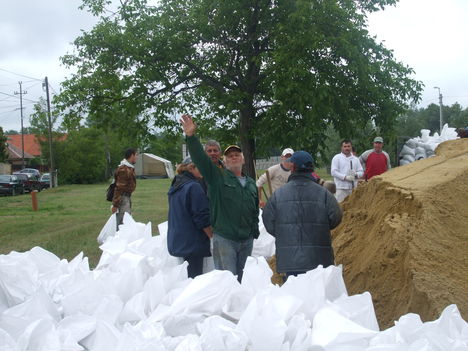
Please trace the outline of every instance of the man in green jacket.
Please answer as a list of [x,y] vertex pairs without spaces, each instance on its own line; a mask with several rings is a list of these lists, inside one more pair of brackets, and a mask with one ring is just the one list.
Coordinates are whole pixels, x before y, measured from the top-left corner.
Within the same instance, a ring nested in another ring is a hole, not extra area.
[[184,114],[180,120],[186,136],[187,147],[193,161],[201,173],[208,186],[208,195],[210,203],[211,220],[214,234],[213,239],[213,256],[215,268],[221,270],[230,270],[241,281],[244,267],[247,257],[251,255],[253,246],[253,239],[259,237],[258,218],[259,213],[258,200],[258,192],[255,181],[242,173],[242,167],[245,161],[240,147],[233,145],[226,148],[224,152],[224,168],[217,167],[205,153],[199,139],[195,136],[196,126],[190,115]]

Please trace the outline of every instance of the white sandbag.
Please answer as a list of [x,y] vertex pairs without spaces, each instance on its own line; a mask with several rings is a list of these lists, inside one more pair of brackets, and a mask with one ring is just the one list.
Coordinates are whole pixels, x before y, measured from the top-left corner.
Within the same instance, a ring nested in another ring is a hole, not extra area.
[[402,159],[408,161],[410,163],[414,162],[415,161],[415,157],[411,155],[406,154],[406,155],[403,156]]
[[403,159],[399,161],[399,165],[402,166],[407,165],[405,164],[409,164],[412,163],[407,160]]
[[233,292],[237,290],[240,286],[234,275],[228,271],[218,271],[216,270],[209,273],[194,278],[172,304],[170,310],[171,315],[182,313],[188,314],[193,312],[198,313],[217,314],[221,313],[223,306]]
[[144,292],[139,292],[127,301],[122,310],[120,314],[118,319],[121,324],[125,324],[127,322],[137,322],[146,319],[147,316],[145,312],[145,297]]
[[427,143],[429,139],[430,132],[431,131],[427,129],[423,129],[419,132],[421,133],[421,138],[424,143]]
[[[296,277],[290,276],[280,289],[298,298],[303,302],[302,311],[309,320],[313,320],[316,312],[325,305],[327,299],[332,301],[342,295],[348,295],[341,275],[342,267],[330,266],[324,269],[321,265],[315,269],[307,272]],[[314,296],[313,300],[309,296]]]
[[2,346],[2,350],[5,351],[17,351],[18,349],[17,344],[13,338],[4,330],[0,328],[0,345]]
[[197,328],[200,334],[200,342],[203,350],[221,350],[232,351],[245,350],[247,345],[248,339],[245,333],[237,329],[235,324],[217,315],[206,318],[203,322],[198,324]]
[[266,261],[264,257],[255,258],[253,257],[248,257],[245,265],[241,284],[244,289],[253,297],[256,292],[271,285],[271,276],[274,274]]
[[328,307],[324,307],[317,312],[313,320],[312,337],[312,343],[321,346],[336,346],[344,347],[347,345],[357,342],[361,344],[363,340],[367,344],[367,340],[376,335],[379,332],[364,327],[354,322],[337,312],[333,309]]
[[407,146],[412,149],[415,149],[417,147],[418,143],[418,141],[414,138],[407,140],[405,144]]
[[61,344],[58,333],[52,320],[45,318],[41,318],[30,324],[19,338],[17,342],[19,350],[38,351],[61,351]]
[[414,157],[415,153],[415,149],[410,147],[409,146],[405,144],[402,148],[399,155],[401,157],[405,155],[410,155]]
[[266,289],[259,291],[252,300],[243,314],[237,325],[237,330],[243,331],[248,337],[250,341],[250,350],[281,350],[287,330],[287,323],[300,308],[302,304],[301,300],[285,292],[278,287],[273,285]]
[[164,329],[160,323],[149,323],[145,320],[133,325],[128,323],[123,326],[122,333],[115,351],[167,351],[166,347],[163,345],[162,340],[165,335]]
[[285,338],[285,343],[283,344],[282,351],[286,349],[292,351],[306,351],[310,350],[310,345],[312,345],[312,337],[311,322],[302,314],[300,313],[293,316],[289,322],[288,325]]
[[379,327],[376,316],[371,296],[369,292],[364,292],[364,293],[351,296],[342,295],[342,296],[332,302],[328,302],[327,305],[345,317],[361,326],[374,331],[379,331]]
[[80,344],[84,346],[87,350],[100,351],[104,351],[115,350],[121,336],[121,334],[113,325],[99,319],[96,324],[96,328],[94,332],[82,340]]
[[66,317],[62,320],[58,324],[57,328],[59,332],[68,332],[73,340],[79,342],[88,336],[95,331],[97,321],[95,317],[82,314],[77,314],[77,315]]
[[415,159],[417,160],[421,159],[426,158],[426,152],[425,148],[419,146],[416,148],[415,155]]
[[24,302],[10,308],[2,313],[2,317],[7,316],[12,317],[16,317],[20,318],[26,316],[29,318],[33,318],[40,319],[45,317],[49,319],[49,317],[55,321],[59,321],[61,317],[57,308],[57,307],[41,286],[33,295]]
[[[33,292],[37,290],[40,285],[38,268],[28,259],[27,254],[22,254],[15,252],[9,254],[0,256],[0,288],[1,292],[0,297],[1,299],[0,306],[11,307],[16,305],[26,300]],[[21,280],[17,278],[21,276]]]
[[259,237],[256,239],[254,239],[252,254],[253,257],[265,257],[267,260],[275,254],[275,238],[267,232],[264,226],[262,218],[262,211],[260,211],[259,216]]
[[175,348],[175,351],[203,351],[201,345],[200,340],[198,336],[191,334],[193,335],[189,335],[183,339],[182,340],[179,345]]
[[97,240],[99,244],[103,244],[109,237],[115,236],[116,230],[116,215],[114,212],[109,218],[102,229],[101,229],[100,233],[97,238]]
[[344,295],[348,297],[348,294],[343,277],[343,268],[341,264],[337,266],[328,266],[327,268],[323,268],[321,265],[317,267],[316,271],[317,270],[323,274],[325,285],[325,295],[326,299],[330,301],[334,301]]

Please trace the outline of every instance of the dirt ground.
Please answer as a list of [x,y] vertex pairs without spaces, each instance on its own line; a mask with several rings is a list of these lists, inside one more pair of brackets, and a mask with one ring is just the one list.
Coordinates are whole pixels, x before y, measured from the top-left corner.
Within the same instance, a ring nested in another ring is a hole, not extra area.
[[343,264],[345,282],[350,294],[371,292],[381,328],[390,327],[401,315],[411,312],[418,313],[424,321],[435,319],[448,304],[457,304],[464,319],[468,320],[468,138],[441,143],[435,152],[437,156],[394,169],[361,185],[343,203],[344,214],[343,223],[332,233],[336,264]]

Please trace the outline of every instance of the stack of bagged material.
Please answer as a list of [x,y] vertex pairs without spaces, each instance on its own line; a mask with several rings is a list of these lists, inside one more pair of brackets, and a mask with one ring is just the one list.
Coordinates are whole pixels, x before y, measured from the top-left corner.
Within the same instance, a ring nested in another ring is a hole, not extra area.
[[399,164],[403,165],[411,163],[415,161],[435,156],[435,150],[438,145],[444,141],[456,139],[457,135],[456,128],[452,128],[448,127],[448,124],[445,124],[440,135],[436,132],[432,137],[430,134],[430,130],[424,129],[421,130],[421,137],[412,138],[406,141],[401,150],[399,156]]
[[165,228],[161,227],[159,236],[151,236],[151,224],[138,223],[126,214],[123,224],[115,235],[108,236],[101,246],[103,253],[97,268],[90,271],[87,259],[81,254],[71,261],[61,260],[50,252],[37,247],[25,253],[14,252],[0,256],[0,344],[2,350],[110,350],[135,351],[164,350],[279,350],[468,350],[468,325],[461,317],[455,305],[448,306],[437,321],[422,324],[418,315],[410,314],[404,316],[390,329],[380,332],[369,292],[349,297],[343,280],[341,267],[318,268],[296,278],[292,277],[281,287],[272,285],[270,279],[272,272],[263,257],[248,259],[242,284],[229,272],[215,270],[193,279],[187,278],[186,263],[181,264],[167,253]]

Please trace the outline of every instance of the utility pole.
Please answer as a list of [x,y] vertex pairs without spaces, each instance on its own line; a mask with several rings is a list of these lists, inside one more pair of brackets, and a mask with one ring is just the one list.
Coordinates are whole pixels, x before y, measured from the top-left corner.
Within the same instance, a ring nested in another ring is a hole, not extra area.
[[440,130],[439,134],[443,133],[442,132],[443,124],[443,111],[442,113],[443,104],[441,91],[439,87],[434,87],[434,89],[438,89],[439,93],[439,98],[440,116]]
[[19,88],[20,86],[19,92],[15,91],[14,94],[17,95],[19,94],[20,96],[20,106],[21,124],[22,152],[22,169],[26,168],[25,167],[24,152],[24,137],[23,118],[23,109],[22,96],[25,94],[27,94],[27,91],[23,91],[22,88],[22,83],[23,82],[19,81]]
[[46,90],[47,109],[48,123],[48,135],[49,151],[49,155],[50,179],[50,186],[51,188],[55,187],[56,183],[55,178],[56,178],[54,161],[53,157],[52,142],[52,129],[51,114],[50,103],[49,90],[48,77],[45,77],[44,85]]

